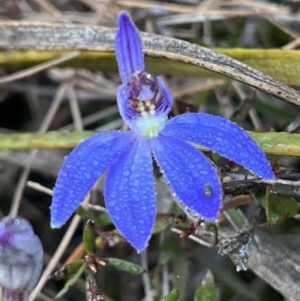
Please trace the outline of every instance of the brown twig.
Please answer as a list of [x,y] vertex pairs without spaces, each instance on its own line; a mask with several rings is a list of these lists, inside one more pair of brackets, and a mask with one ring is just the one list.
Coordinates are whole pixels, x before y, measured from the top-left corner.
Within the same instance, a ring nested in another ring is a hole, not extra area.
[[31,76],[46,69],[56,66],[74,58],[78,56],[81,53],[78,51],[74,51],[55,59],[24,70],[6,76],[0,77],[0,84],[5,84],[14,81],[19,80],[23,78]]

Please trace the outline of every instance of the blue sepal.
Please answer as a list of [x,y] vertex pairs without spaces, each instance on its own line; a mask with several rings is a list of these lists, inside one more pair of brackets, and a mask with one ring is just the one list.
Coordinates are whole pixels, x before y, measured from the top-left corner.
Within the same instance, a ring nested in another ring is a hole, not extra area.
[[94,136],[84,141],[74,149],[65,161],[60,171],[55,185],[53,199],[51,207],[51,227],[56,228],[61,227],[71,216],[106,169],[120,156],[122,152],[128,148],[136,136],[133,132],[106,132]]
[[145,67],[144,62],[144,55],[142,51],[141,39],[140,39],[138,31],[127,12],[121,12],[118,18],[118,29],[116,37],[116,57],[122,82],[123,84],[127,84],[133,73],[137,71],[144,71]]
[[166,126],[162,132],[165,135],[176,137],[205,147],[241,165],[264,179],[274,179],[274,174],[265,155],[253,139],[240,127],[236,124],[224,118],[204,113],[187,113],[175,117],[167,122]]
[[105,185],[105,189],[104,193],[106,206],[112,220],[117,228],[121,233],[139,253],[147,247],[151,234],[154,225],[156,212],[156,199],[154,187],[152,160],[149,144],[147,139],[138,139],[129,147],[109,169]]
[[182,140],[177,138],[160,135],[158,138],[154,138],[149,141],[155,158],[171,188],[180,202],[185,206],[206,220],[213,222],[217,219],[221,205],[221,184],[217,173],[215,169],[205,156],[201,152]]

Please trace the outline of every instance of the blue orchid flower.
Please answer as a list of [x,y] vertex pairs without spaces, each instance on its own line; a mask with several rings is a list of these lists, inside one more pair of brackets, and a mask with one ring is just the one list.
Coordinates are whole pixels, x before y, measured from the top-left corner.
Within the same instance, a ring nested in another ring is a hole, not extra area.
[[155,78],[145,70],[144,57],[138,31],[125,11],[118,16],[118,31],[116,37],[116,56],[122,83],[117,92],[117,100],[121,116],[131,130],[127,132],[108,132],[97,134],[78,145],[67,158],[61,169],[55,186],[51,212],[51,226],[54,228],[62,226],[70,217],[103,173],[107,171],[104,193],[106,207],[113,222],[120,232],[139,253],[145,249],[151,236],[156,216],[156,198],[153,175],[153,157],[161,169],[171,189],[179,202],[184,206],[207,221],[213,222],[217,219],[221,204],[221,184],[216,170],[202,153],[193,147],[190,143],[196,143],[238,163],[264,179],[273,179],[274,175],[264,154],[254,141],[242,128],[223,118],[203,113],[187,113],[168,120],[168,114],[172,107],[172,95],[161,77]]

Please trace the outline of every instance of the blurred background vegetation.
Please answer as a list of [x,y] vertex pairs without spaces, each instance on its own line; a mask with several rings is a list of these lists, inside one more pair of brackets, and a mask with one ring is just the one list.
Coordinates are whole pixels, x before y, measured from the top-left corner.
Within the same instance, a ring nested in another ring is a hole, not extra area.
[[[201,223],[195,228],[189,214],[177,207],[159,171],[155,169],[156,183],[158,194],[158,214],[156,228],[147,251],[140,255],[116,232],[103,207],[103,178],[91,194],[88,202],[68,224],[59,230],[50,230],[51,191],[64,157],[71,151],[57,146],[50,150],[25,150],[13,151],[13,144],[31,137],[19,133],[63,133],[62,140],[67,142],[72,131],[81,132],[73,144],[97,131],[125,129],[117,108],[115,94],[120,81],[112,53],[78,52],[66,49],[58,54],[62,61],[57,61],[58,52],[14,49],[0,41],[0,139],[0,215],[17,214],[31,221],[37,235],[41,238],[45,252],[45,271],[31,299],[48,301],[55,297],[59,300],[90,300],[101,294],[106,301],[203,300],[237,301],[242,300],[299,300],[300,293],[299,222],[299,136],[300,120],[298,106],[287,102],[228,78],[183,63],[161,58],[147,58],[147,67],[151,72],[163,74],[174,96],[173,116],[190,111],[211,113],[233,120],[248,131],[264,133],[273,132],[273,136],[266,142],[280,147],[283,143],[281,133],[289,133],[289,144],[292,151],[282,150],[281,156],[268,154],[270,161],[279,180],[269,183],[259,181],[238,166],[214,154],[206,152],[217,166],[224,184],[224,207],[216,227]],[[300,44],[300,1],[208,0],[181,0],[159,1],[115,0],[0,0],[0,31],[10,19],[21,24],[25,21],[36,22],[39,27],[44,23],[79,24],[93,26],[115,27],[117,14],[122,10],[127,10],[140,30],[181,39],[207,47],[237,59],[296,89],[299,85],[300,57],[297,49]],[[94,233],[83,243],[84,225],[89,218],[95,220]],[[82,268],[82,259],[87,252],[86,267]],[[47,142],[50,136],[42,136],[40,143]],[[49,275],[64,267],[62,271],[48,279]],[[5,138],[10,141],[10,146],[3,146]],[[118,258],[127,262],[121,262],[105,258]],[[38,65],[50,61],[50,66]],[[93,272],[95,261],[97,272]]]

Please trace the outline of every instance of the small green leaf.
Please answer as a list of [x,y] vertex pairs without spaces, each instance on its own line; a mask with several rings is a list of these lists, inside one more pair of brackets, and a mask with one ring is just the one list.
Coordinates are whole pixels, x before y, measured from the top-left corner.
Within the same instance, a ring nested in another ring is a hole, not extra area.
[[84,227],[83,236],[83,241],[85,250],[88,255],[92,255],[94,252],[95,242],[95,238],[94,221],[90,219],[86,222],[86,223]]
[[245,226],[245,220],[238,210],[232,209],[230,209],[226,211],[226,213],[238,228],[241,229]]
[[170,294],[169,294],[158,301],[177,301],[179,297],[179,290],[175,289],[171,291]]
[[286,217],[292,217],[298,213],[299,208],[297,203],[294,199],[290,197],[273,194],[268,190],[267,189],[266,200],[266,209],[267,219],[269,223],[273,223],[277,222],[280,218]]
[[168,214],[157,214],[157,215],[154,228],[152,232],[153,234],[155,233],[159,233],[163,231],[171,224],[172,220],[171,216]]
[[106,258],[101,260],[105,261],[108,266],[112,266],[119,270],[128,272],[132,274],[140,274],[146,271],[140,266],[134,263],[127,261],[115,258]]
[[84,263],[84,261],[83,259],[79,259],[69,264],[64,265],[64,266],[52,274],[49,278],[49,279],[54,280],[58,280],[63,279],[77,272]]
[[212,274],[208,269],[207,272],[203,279],[202,283],[199,285],[197,289],[195,294],[194,301],[219,301],[220,297],[220,294],[219,289],[216,285]]
[[81,219],[85,221],[85,220],[92,219],[97,227],[98,228],[102,228],[108,225],[112,224],[111,220],[109,216],[106,212],[103,212],[100,216],[96,216],[96,214],[94,214],[94,211],[85,209],[84,208],[80,206],[76,211],[76,212],[81,218]]
[[85,269],[85,264],[83,263],[81,267],[80,267],[75,275],[66,282],[64,286],[58,293],[54,298],[55,299],[57,299],[63,296],[69,289],[69,287],[73,285],[81,276],[84,273]]
[[177,215],[176,217],[175,215],[174,222],[176,223],[177,227],[184,230],[190,228],[190,225],[184,221],[183,216],[181,215]]

